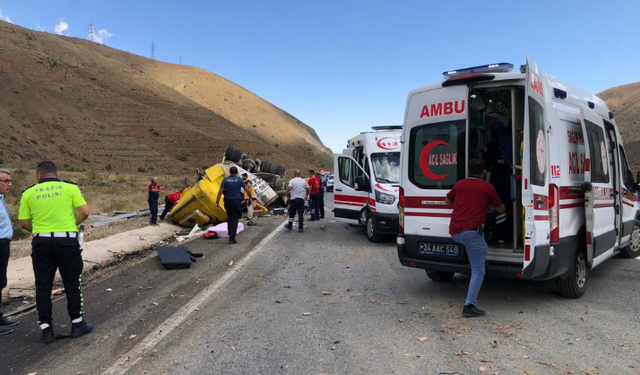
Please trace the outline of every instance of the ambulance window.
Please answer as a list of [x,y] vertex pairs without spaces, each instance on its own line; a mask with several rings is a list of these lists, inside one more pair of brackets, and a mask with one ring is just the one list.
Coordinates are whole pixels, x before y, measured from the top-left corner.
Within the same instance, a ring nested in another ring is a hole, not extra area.
[[466,120],[458,120],[418,126],[411,130],[409,145],[409,169],[408,173],[410,181],[417,186],[424,189],[450,189],[459,180],[465,178],[466,159],[465,154]]
[[590,121],[585,120],[590,153],[589,157],[591,169],[591,182],[598,183],[609,183],[609,170],[610,168],[606,142],[605,139],[603,129]]
[[529,128],[530,153],[529,157],[530,163],[530,180],[533,185],[544,186],[546,179],[547,155],[548,153],[546,135],[544,129],[544,116],[542,107],[534,98],[529,97]]
[[355,172],[356,167],[354,162],[351,158],[343,157],[338,158],[339,170],[339,176],[341,183],[342,183],[350,187],[354,187],[355,177]]
[[634,182],[633,175],[628,166],[628,162],[623,147],[620,145],[619,147],[622,164],[622,170],[624,174],[623,178],[624,182],[624,185],[629,189],[630,189],[634,186]]

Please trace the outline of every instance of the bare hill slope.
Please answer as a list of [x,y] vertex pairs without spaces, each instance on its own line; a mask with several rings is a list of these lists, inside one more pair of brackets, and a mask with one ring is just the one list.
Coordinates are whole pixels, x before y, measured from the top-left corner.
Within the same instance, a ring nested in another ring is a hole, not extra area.
[[80,39],[59,36],[30,30],[0,21],[0,128],[4,136],[0,139],[0,164],[16,167],[32,167],[36,161],[45,158],[56,161],[65,168],[97,169],[110,168],[126,171],[153,171],[157,173],[181,173],[219,162],[226,146],[230,143],[251,155],[283,164],[290,168],[329,167],[332,163],[331,151],[322,144],[314,130],[294,117],[228,80],[201,69],[155,61]]
[[618,126],[624,142],[631,169],[635,172],[640,170],[640,98],[640,82],[614,87],[598,94],[598,96],[604,100],[614,114],[614,118]]

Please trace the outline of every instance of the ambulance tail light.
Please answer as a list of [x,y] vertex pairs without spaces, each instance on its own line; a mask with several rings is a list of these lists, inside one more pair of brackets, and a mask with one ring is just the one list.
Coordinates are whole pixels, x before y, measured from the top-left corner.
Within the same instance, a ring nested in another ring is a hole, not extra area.
[[555,243],[559,242],[559,202],[559,190],[557,185],[551,184],[549,187],[549,192],[548,203],[550,226],[550,242]]
[[399,187],[399,194],[398,207],[399,215],[398,230],[398,234],[404,234],[404,210],[405,200],[404,189],[401,187]]

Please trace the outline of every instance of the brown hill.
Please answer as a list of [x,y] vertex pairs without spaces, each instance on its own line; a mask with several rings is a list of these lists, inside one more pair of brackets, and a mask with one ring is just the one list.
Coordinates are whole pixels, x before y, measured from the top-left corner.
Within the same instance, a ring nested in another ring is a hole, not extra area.
[[253,156],[283,164],[290,168],[329,167],[332,163],[331,151],[323,145],[314,130],[287,113],[228,80],[202,69],[159,62],[84,40],[37,32],[0,21],[0,126],[3,136],[0,140],[0,164],[15,167],[32,167],[40,159],[51,159],[67,169],[109,169],[127,171],[153,171],[157,173],[180,173],[219,162],[227,145],[231,144]]
[[614,115],[614,118],[618,126],[624,142],[627,155],[631,169],[634,171],[634,176],[637,171],[640,171],[640,99],[640,82],[614,87],[598,94],[607,104]]

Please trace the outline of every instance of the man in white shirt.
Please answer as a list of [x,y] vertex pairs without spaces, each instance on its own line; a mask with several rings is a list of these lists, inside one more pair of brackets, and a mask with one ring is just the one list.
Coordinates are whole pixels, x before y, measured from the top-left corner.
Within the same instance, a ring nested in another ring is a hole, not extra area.
[[305,200],[307,197],[309,192],[309,188],[306,181],[302,179],[300,170],[294,170],[294,178],[289,183],[287,187],[286,194],[289,198],[289,222],[285,225],[285,229],[292,230],[293,226],[293,223],[296,213],[298,214],[298,226],[299,232],[303,232],[304,208]]

